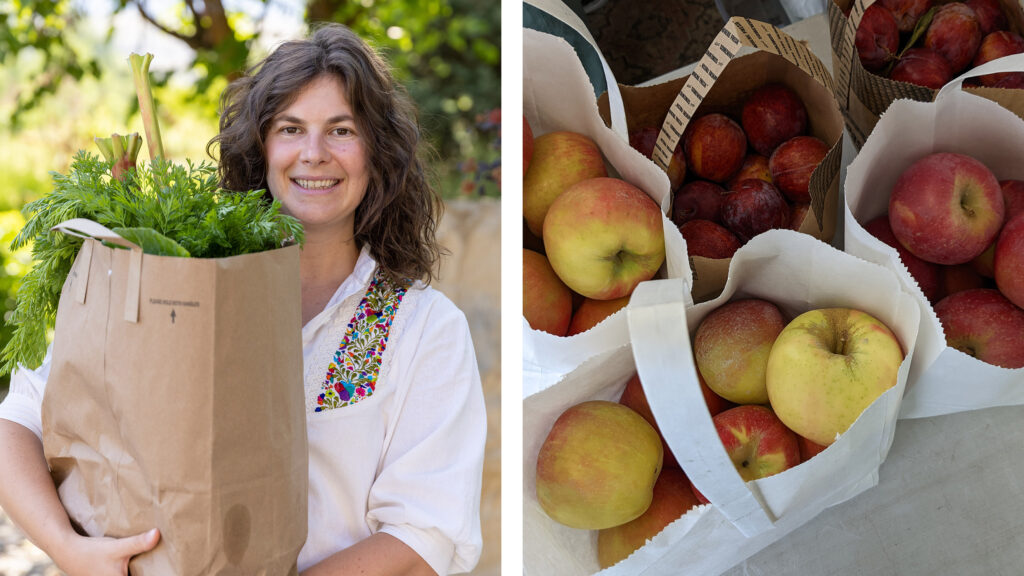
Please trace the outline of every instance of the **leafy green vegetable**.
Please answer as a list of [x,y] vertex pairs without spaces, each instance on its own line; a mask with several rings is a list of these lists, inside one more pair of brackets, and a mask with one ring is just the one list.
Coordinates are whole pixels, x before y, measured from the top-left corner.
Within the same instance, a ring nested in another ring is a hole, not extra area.
[[281,214],[278,201],[266,202],[263,191],[231,192],[218,188],[215,168],[207,163],[182,165],[162,160],[125,172],[120,180],[110,177],[111,164],[81,150],[75,157],[68,174],[53,173],[54,191],[24,207],[27,223],[12,243],[13,250],[32,242],[34,266],[22,281],[16,308],[9,322],[15,328],[12,337],[1,353],[3,362],[0,373],[10,373],[19,363],[32,367],[39,365],[45,354],[47,328],[53,326],[61,290],[82,242],[80,238],[49,230],[53,227],[71,218],[88,218],[119,232],[140,245],[144,250],[203,258],[218,258],[273,249],[286,243],[303,241],[302,225],[293,217]]

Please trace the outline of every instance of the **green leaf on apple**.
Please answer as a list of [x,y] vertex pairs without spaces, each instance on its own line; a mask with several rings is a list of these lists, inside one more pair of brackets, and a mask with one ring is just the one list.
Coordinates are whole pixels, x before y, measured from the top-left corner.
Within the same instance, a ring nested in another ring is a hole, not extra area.
[[934,16],[937,6],[933,6],[919,18],[908,40],[895,59],[891,60],[887,66],[884,75],[888,77],[896,63],[900,60],[909,49],[914,46],[917,42],[926,32]]

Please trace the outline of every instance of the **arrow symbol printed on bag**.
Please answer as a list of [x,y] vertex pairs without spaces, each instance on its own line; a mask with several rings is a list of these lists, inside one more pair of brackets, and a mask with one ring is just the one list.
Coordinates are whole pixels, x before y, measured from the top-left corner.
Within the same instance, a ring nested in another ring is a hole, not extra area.
[[176,314],[174,309],[172,309],[170,316],[171,316],[172,324],[174,324],[175,320]]

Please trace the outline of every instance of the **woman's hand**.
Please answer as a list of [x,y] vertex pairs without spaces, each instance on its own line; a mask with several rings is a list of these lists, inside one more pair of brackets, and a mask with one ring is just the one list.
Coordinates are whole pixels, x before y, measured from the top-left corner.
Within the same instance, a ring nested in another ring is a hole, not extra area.
[[74,534],[53,558],[59,568],[69,576],[127,576],[129,560],[134,556],[152,549],[158,543],[160,536],[158,529],[154,529],[131,537],[117,538],[102,537],[94,538]]

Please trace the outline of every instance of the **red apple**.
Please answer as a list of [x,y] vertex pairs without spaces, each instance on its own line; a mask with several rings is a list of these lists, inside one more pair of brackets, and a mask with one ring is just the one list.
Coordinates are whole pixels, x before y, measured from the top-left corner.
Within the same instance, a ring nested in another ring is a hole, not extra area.
[[599,531],[597,541],[598,561],[602,569],[617,564],[639,549],[671,523],[681,517],[692,508],[701,504],[693,493],[690,481],[680,469],[664,468],[654,485],[651,505],[641,516],[625,524]]
[[799,231],[810,210],[810,203],[797,203],[791,206],[791,212],[789,229],[796,231]]
[[966,4],[974,11],[979,23],[982,35],[986,35],[998,30],[1002,30],[1008,27],[1007,19],[998,0],[966,0]]
[[526,117],[523,114],[523,148],[524,152],[523,169],[524,177],[528,170],[534,149],[534,140],[532,130]]
[[584,332],[595,326],[605,319],[626,306],[629,301],[629,296],[610,300],[598,300],[585,298],[574,312],[566,335],[570,336]]
[[995,83],[993,87],[1007,89],[1024,89],[1024,73],[1006,73],[1006,75]]
[[533,329],[543,331],[559,336],[565,335],[570,322],[572,311],[572,304],[570,291],[558,277],[544,256],[531,250],[523,249],[523,315]]
[[1004,180],[999,182],[1003,194],[1005,210],[1005,220],[1008,221],[1017,214],[1024,212],[1024,181],[1020,180]]
[[810,202],[810,181],[812,173],[828,153],[829,149],[828,145],[820,139],[810,136],[797,136],[781,144],[771,155],[769,162],[769,167],[775,186],[793,202]]
[[[972,67],[976,67],[995,59],[1014,54],[1024,52],[1024,38],[1012,32],[1004,30],[999,30],[986,35],[983,39],[972,62]],[[1014,74],[1020,74],[1020,72],[1005,72],[978,76],[977,80],[984,86],[995,86],[1002,79]]]
[[827,448],[827,446],[816,443],[802,436],[797,435],[798,440],[801,462],[804,462],[810,459]]
[[553,269],[571,290],[585,297],[604,300],[620,298],[629,295],[640,282],[650,280],[658,271],[665,259],[663,216],[659,207],[645,192],[622,180],[611,178],[594,178],[577,183],[560,195],[551,206],[543,224],[543,238],[547,257]]
[[726,196],[722,209],[722,221],[743,243],[766,230],[788,227],[790,219],[789,207],[781,193],[773,185],[758,179],[749,179],[741,182]]
[[[630,145],[649,159],[653,159],[653,154],[660,131],[657,127],[647,126],[631,133],[629,137]],[[682,149],[682,140],[680,140],[673,152],[673,156],[667,171],[670,181],[670,187],[674,190],[680,186],[685,178],[686,164]]]
[[926,48],[911,48],[900,58],[890,73],[890,80],[905,82],[938,90],[953,78],[953,71],[948,61],[937,52]]
[[943,327],[948,345],[987,363],[1008,368],[1024,368],[1024,310],[1016,306],[996,289],[975,289],[956,293],[945,298],[935,305],[935,312]]
[[958,292],[974,289],[987,287],[985,279],[970,263],[954,265],[939,266],[941,286],[937,298],[940,300],[945,297]]
[[[774,475],[798,465],[801,461],[797,435],[786,427],[770,408],[760,405],[741,405],[723,412],[713,417],[713,422],[724,447],[735,467],[745,482]],[[695,489],[695,495],[704,503],[709,502]]]
[[927,261],[943,264],[958,264],[967,262],[978,256],[995,238],[1003,222],[1004,212],[1002,193],[997,179],[985,165],[970,156],[954,153],[933,153],[915,162],[900,175],[891,194],[889,205],[889,218],[893,233],[910,252]]
[[739,172],[726,183],[726,189],[732,189],[741,181],[747,179],[760,179],[773,184],[768,163],[769,159],[765,156],[755,153],[750,153],[745,158]]
[[606,176],[607,172],[599,147],[588,137],[574,132],[560,131],[547,133],[534,139],[534,151],[531,161],[531,169],[524,175],[523,190],[523,213],[530,231],[538,237],[542,236],[543,223],[548,210],[557,197],[574,184],[587,179]]
[[948,60],[955,76],[966,69],[977,51],[982,39],[981,28],[975,13],[971,8],[962,2],[953,2],[939,6],[925,34],[924,47],[934,50]]
[[999,235],[994,254],[994,276],[998,289],[1011,301],[1019,307],[1024,307],[1024,214],[1017,214],[1004,225]]
[[781,311],[775,304],[761,299],[741,299],[728,302],[708,314],[700,323],[695,333],[693,343],[695,364],[710,389],[725,399],[738,404],[765,404],[768,400],[765,379],[765,368],[772,345],[785,324]]
[[807,114],[803,102],[793,90],[782,84],[773,83],[761,86],[748,97],[743,106],[741,117],[742,128],[746,134],[751,147],[761,155],[770,156],[777,146],[794,137],[804,134],[807,128]]
[[898,28],[900,32],[907,33],[912,32],[917,23],[920,18],[933,4],[932,0],[880,0],[880,3],[890,11],[897,22]]
[[640,415],[657,431],[662,444],[664,457],[664,468],[679,468],[679,464],[669,448],[662,435],[659,427],[654,417],[643,389],[638,374],[634,374],[627,383],[620,398],[619,402],[624,405],[630,408]]
[[729,401],[715,393],[706,383],[703,377],[698,371],[697,373],[699,382],[705,402],[708,408],[710,415],[714,416],[737,405]]
[[867,70],[873,72],[879,72],[894,58],[899,47],[899,31],[898,24],[892,13],[880,3],[876,2],[867,8],[857,29],[855,37],[855,44],[862,66]]
[[902,262],[927,299],[933,303],[938,300],[940,293],[940,267],[933,263],[925,261],[912,254],[897,240],[890,227],[888,215],[884,214],[871,220],[863,226],[866,231],[887,245],[896,249]]
[[969,264],[978,274],[986,278],[994,278],[994,262],[995,242],[992,242],[979,256],[972,260]]
[[701,116],[693,120],[687,127],[683,135],[685,161],[688,168],[698,177],[721,183],[726,181],[741,168],[746,152],[746,136],[739,124],[722,114],[715,113]]
[[674,196],[672,208],[672,220],[678,227],[691,220],[700,219],[721,222],[721,207],[727,194],[726,190],[716,183],[703,180],[694,180],[680,187]]
[[741,245],[740,241],[734,234],[724,227],[709,220],[698,219],[689,221],[680,226],[679,230],[687,244],[687,253],[691,256],[700,256],[715,259],[731,258],[735,252]]

